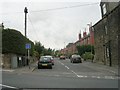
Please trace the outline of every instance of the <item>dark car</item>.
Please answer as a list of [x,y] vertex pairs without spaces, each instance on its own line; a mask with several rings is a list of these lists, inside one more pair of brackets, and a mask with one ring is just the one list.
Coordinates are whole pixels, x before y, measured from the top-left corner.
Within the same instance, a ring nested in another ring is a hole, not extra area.
[[45,56],[42,56],[38,62],[38,69],[45,67],[52,69],[52,64],[51,59]]
[[72,55],[70,60],[72,64],[73,63],[82,63],[82,59],[81,59],[80,55]]

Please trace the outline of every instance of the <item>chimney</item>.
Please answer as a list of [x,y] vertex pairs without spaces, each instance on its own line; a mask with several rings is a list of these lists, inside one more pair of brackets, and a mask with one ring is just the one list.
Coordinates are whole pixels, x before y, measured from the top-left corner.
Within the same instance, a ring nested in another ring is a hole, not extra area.
[[86,32],[83,32],[83,37],[87,36],[86,35]]

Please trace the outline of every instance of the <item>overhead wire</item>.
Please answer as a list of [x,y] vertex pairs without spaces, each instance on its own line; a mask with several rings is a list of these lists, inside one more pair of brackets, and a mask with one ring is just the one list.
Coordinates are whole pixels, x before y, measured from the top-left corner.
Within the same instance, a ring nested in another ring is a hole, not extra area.
[[88,4],[85,4],[72,6],[61,7],[57,8],[46,9],[42,10],[32,11],[30,12],[40,12],[49,11],[60,10],[64,9],[75,8],[83,6],[87,6],[99,4],[100,3],[92,3]]
[[[98,2],[96,3],[91,3],[78,5],[70,6],[63,7],[55,8],[47,9],[34,11],[29,11],[33,13],[35,12],[39,12],[52,11],[65,9],[74,8],[85,6],[95,5],[100,4]],[[0,13],[1,14],[9,14],[20,13],[24,13],[22,12],[11,12],[5,13],[7,12],[3,13]]]
[[34,30],[36,38],[37,41],[38,38],[38,34],[37,36],[36,30],[32,22],[32,20],[31,20],[29,15],[28,14],[28,19],[30,22],[32,26],[32,27]]

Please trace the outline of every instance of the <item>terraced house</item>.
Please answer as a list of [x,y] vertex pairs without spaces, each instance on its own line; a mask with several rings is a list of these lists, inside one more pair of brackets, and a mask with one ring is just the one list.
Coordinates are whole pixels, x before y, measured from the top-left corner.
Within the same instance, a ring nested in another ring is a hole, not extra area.
[[84,45],[94,45],[94,32],[92,28],[92,24],[90,24],[89,31],[88,35],[86,31],[83,32],[83,36],[82,38],[81,31],[78,35],[78,40],[77,41],[73,43],[69,43],[64,49],[61,49],[60,53],[68,56],[74,54],[74,53],[78,53],[77,48],[77,46],[81,45],[79,46]]
[[119,48],[118,41],[118,37],[120,29],[120,1],[118,2],[104,2],[102,0],[100,4],[101,10],[102,19],[99,21],[93,26],[94,30],[95,46],[95,62],[97,62],[107,65],[111,66],[115,66],[118,65],[118,55],[119,57],[118,52]]

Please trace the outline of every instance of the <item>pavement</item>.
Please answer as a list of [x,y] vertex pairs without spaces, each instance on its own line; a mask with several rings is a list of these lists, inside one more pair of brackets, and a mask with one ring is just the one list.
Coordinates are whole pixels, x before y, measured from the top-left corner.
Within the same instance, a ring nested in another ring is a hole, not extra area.
[[29,65],[31,66],[27,65],[29,66],[25,66],[13,69],[2,69],[4,68],[0,69],[0,70],[8,72],[12,72],[19,73],[32,72],[37,68],[37,66],[36,62],[33,63]]

